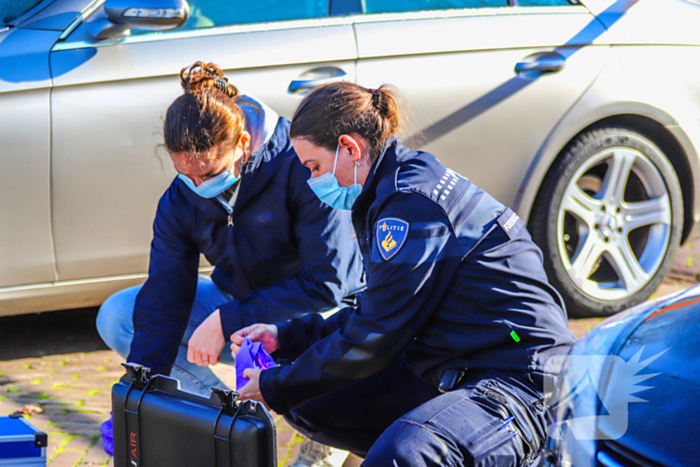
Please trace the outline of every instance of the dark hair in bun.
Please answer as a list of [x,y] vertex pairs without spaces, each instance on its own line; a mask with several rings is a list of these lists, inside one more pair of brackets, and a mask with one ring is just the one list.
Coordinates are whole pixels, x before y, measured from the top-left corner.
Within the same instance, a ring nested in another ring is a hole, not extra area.
[[226,79],[221,68],[214,64],[200,61],[182,69],[180,73],[180,79],[184,94],[178,97],[168,108],[164,123],[164,144],[168,152],[197,154],[208,151],[214,147],[219,147],[220,154],[233,150],[245,125],[245,118],[243,112],[235,102],[236,97],[240,94],[237,88]]

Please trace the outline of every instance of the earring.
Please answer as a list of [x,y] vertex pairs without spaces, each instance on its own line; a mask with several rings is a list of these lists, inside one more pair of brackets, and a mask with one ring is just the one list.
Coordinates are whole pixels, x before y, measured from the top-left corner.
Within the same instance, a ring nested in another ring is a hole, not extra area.
[[358,159],[354,161],[355,165],[358,167],[360,167],[361,163],[360,159]]

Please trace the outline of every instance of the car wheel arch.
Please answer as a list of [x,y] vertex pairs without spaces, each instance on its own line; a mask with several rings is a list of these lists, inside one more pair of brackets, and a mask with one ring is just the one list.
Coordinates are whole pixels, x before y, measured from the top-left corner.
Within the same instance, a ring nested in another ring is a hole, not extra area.
[[[691,232],[695,218],[696,196],[693,182],[700,171],[700,160],[689,138],[671,115],[660,109],[634,102],[629,111],[622,111],[614,114],[602,112],[598,109],[587,118],[577,118],[575,123],[565,117],[550,134],[533,160],[523,179],[518,195],[512,206],[526,222],[530,221],[530,216],[543,182],[555,162],[564,155],[573,142],[582,134],[595,129],[607,126],[623,127],[641,134],[645,136],[665,153],[672,155],[669,159],[680,182],[683,200],[684,221],[681,242],[686,242]],[[674,126],[674,133],[669,130],[668,125]]]

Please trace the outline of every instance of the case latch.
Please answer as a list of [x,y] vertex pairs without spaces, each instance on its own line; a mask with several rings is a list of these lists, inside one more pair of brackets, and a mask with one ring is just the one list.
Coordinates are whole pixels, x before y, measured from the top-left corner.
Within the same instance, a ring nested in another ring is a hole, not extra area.
[[218,396],[222,406],[224,413],[230,415],[234,415],[237,409],[237,404],[236,406],[237,399],[240,395],[240,393],[230,389],[220,388],[215,387],[210,389]]
[[131,381],[135,388],[141,390],[145,388],[147,384],[148,380],[148,376],[151,370],[150,368],[134,363],[122,363],[122,366],[126,368],[130,377]]

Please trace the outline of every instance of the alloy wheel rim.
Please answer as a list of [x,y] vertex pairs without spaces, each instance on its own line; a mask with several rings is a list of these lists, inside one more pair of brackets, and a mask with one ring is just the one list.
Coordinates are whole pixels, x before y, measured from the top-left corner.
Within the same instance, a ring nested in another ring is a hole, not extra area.
[[558,211],[557,226],[557,241],[560,258],[571,281],[585,294],[597,300],[609,301],[625,299],[642,289],[654,276],[663,262],[671,234],[671,205],[667,187],[661,174],[653,162],[642,152],[626,147],[612,147],[594,154],[576,171],[568,183]]

